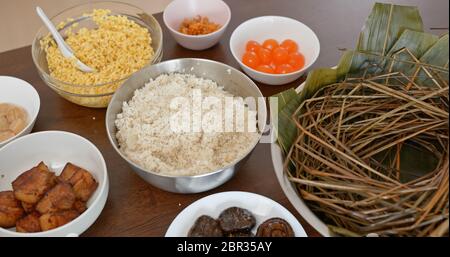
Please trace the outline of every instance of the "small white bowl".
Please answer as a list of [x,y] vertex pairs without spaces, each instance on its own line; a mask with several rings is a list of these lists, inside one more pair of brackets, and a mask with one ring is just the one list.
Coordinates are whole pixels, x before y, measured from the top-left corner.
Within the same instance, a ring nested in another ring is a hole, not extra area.
[[78,236],[93,224],[100,214],[105,204],[108,194],[109,186],[107,170],[106,164],[102,155],[95,145],[83,137],[68,132],[58,131],[46,131],[31,134],[20,138],[8,144],[0,150],[0,191],[12,190],[12,182],[22,173],[37,165],[40,161],[44,161],[48,165],[49,169],[59,175],[67,162],[70,162],[87,170],[91,173],[99,184],[96,190],[87,203],[87,210],[74,220],[62,226],[55,229],[43,232],[33,233],[23,233],[15,232],[15,228],[9,229],[0,228],[0,237],[5,236],[15,236],[19,237],[36,236],[49,236],[53,237],[72,236]]
[[187,237],[189,231],[198,217],[202,215],[208,215],[217,219],[222,211],[230,207],[239,207],[251,211],[256,220],[256,224],[252,232],[255,234],[259,225],[268,219],[277,217],[286,220],[292,228],[296,237],[307,237],[306,233],[301,225],[295,217],[288,210],[278,203],[264,196],[249,192],[234,191],[226,192],[213,194],[200,199],[190,205],[177,215],[177,216],[172,222],[165,235],[167,237]]
[[38,94],[34,87],[27,82],[23,80],[17,78],[6,76],[0,76],[0,103],[8,103],[16,105],[24,108],[27,113],[28,117],[28,123],[26,127],[18,134],[11,138],[5,141],[0,141],[0,148],[1,148],[8,143],[20,137],[30,133],[33,128],[40,109],[40,99]]
[[[173,0],[165,9],[163,15],[163,19],[166,26],[169,30],[175,40],[184,47],[193,50],[203,50],[211,47],[218,43],[221,37],[225,31],[231,18],[231,11],[227,4],[221,0]],[[214,22],[222,26],[217,31],[204,35],[187,35],[177,31],[185,18],[191,19],[198,15],[208,17],[211,22]]]
[[[230,38],[230,49],[232,54],[243,70],[253,79],[260,82],[271,85],[280,85],[289,83],[297,79],[315,62],[319,55],[320,51],[320,42],[316,35],[309,27],[302,23],[291,18],[278,16],[264,16],[251,19],[244,22],[235,29]],[[274,38],[280,43],[286,39],[292,39],[299,45],[299,52],[303,54],[305,58],[305,65],[301,70],[286,74],[270,74],[257,71],[243,64],[241,59],[246,50],[246,43],[250,40],[254,40],[262,44],[265,39]]]

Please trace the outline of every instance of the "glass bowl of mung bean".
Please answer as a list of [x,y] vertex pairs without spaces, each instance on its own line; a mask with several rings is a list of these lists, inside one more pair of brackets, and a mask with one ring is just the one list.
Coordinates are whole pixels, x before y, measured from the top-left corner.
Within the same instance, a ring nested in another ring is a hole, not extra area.
[[97,2],[73,6],[52,17],[51,20],[74,53],[76,57],[89,66],[94,68],[94,72],[88,73],[79,70],[72,59],[66,58],[61,54],[56,43],[45,26],[41,27],[34,39],[32,46],[32,55],[34,63],[42,80],[53,90],[61,96],[69,101],[82,106],[97,108],[107,107],[112,96],[125,80],[138,71],[150,65],[160,62],[162,57],[162,30],[157,20],[151,15],[139,8],[129,4],[117,2]]

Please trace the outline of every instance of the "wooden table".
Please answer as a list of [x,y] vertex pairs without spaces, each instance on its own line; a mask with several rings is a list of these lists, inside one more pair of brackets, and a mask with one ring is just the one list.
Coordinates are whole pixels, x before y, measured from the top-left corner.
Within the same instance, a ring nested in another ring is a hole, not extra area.
[[[106,160],[110,179],[110,189],[107,203],[102,213],[95,223],[85,232],[83,236],[163,236],[170,223],[181,210],[194,201],[207,195],[223,191],[238,190],[254,192],[271,198],[288,208],[299,219],[309,236],[319,236],[317,232],[302,219],[284,195],[275,177],[270,156],[270,145],[260,143],[249,160],[229,182],[214,190],[200,194],[186,195],[169,193],[158,189],[148,184],[134,173],[112,148],[107,138],[105,127],[105,109],[91,109],[75,105],[63,99],[46,86],[39,77],[32,61],[30,47],[25,47],[0,54],[0,75],[14,76],[28,81],[38,90],[41,100],[41,108],[34,131],[53,130],[61,130],[73,132],[89,139],[99,148]],[[374,1],[362,0],[305,0],[301,1],[287,0],[227,0],[232,12],[232,19],[224,36],[219,44],[208,50],[198,52],[186,50],[175,43],[162,22],[162,14],[155,14],[163,29],[164,37],[164,60],[186,57],[208,58],[238,67],[229,50],[228,43],[232,31],[241,23],[250,18],[263,15],[280,15],[295,18],[310,26],[317,34],[321,42],[321,54],[314,67],[335,65],[341,53],[339,49],[352,48],[365,19],[369,13]],[[393,1],[393,2],[419,6],[426,27],[438,34],[448,31],[448,0],[423,1],[413,0]],[[285,89],[299,85],[304,77],[293,83],[283,86],[258,85],[265,96],[269,96]]]

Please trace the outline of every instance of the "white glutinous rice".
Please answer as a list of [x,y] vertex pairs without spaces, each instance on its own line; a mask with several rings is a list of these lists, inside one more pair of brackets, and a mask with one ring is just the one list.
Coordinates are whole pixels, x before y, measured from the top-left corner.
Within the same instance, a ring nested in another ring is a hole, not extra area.
[[[165,175],[180,176],[188,176],[208,173],[230,165],[248,153],[255,144],[259,137],[256,127],[256,111],[250,110],[244,102],[238,99],[211,80],[197,77],[193,75],[177,73],[161,75],[145,84],[142,88],[136,90],[131,100],[123,103],[122,112],[118,114],[115,123],[117,130],[116,136],[121,152],[136,164],[147,170]],[[172,121],[176,117],[186,117],[180,120],[180,124],[188,124],[188,130],[174,130]],[[244,114],[243,123],[236,122],[238,113],[238,108],[242,108]],[[229,107],[226,99],[232,99],[232,115],[225,115]],[[174,105],[174,100],[181,97],[186,100],[185,105]],[[211,97],[219,99],[221,104],[206,104]],[[234,124],[234,128],[241,126],[245,130],[225,129],[230,122]],[[194,121],[201,115],[200,125]],[[197,99],[202,99],[202,104],[198,105]],[[188,113],[188,116],[175,116]],[[200,106],[200,110],[195,108]]]

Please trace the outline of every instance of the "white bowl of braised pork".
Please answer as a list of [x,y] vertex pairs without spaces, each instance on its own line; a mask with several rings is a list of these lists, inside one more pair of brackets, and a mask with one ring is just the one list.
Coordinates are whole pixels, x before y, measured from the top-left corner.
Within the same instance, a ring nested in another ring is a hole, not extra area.
[[50,236],[54,237],[71,236],[78,236],[93,224],[100,214],[105,204],[107,198],[109,185],[106,164],[100,151],[89,141],[82,137],[71,133],[59,131],[47,131],[35,133],[19,138],[0,149],[0,236]]

